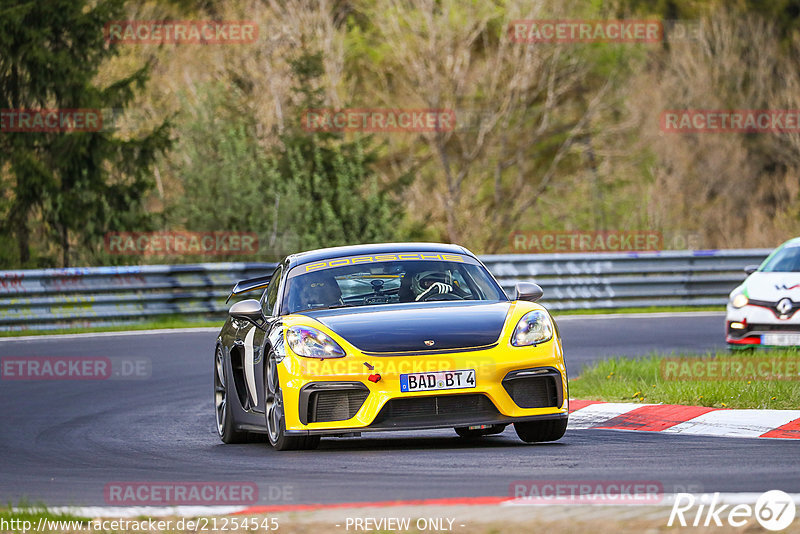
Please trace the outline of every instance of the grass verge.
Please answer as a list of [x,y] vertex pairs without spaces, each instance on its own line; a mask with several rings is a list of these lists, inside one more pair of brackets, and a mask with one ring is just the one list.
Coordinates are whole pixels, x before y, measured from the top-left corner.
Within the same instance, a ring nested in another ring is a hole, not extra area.
[[[618,402],[677,404],[725,408],[780,409],[800,409],[800,378],[797,374],[800,352],[794,349],[731,353],[723,351],[701,355],[683,355],[665,356],[656,354],[639,358],[618,357],[604,360],[584,369],[580,376],[570,381],[570,397],[579,399]],[[772,370],[789,371],[786,375],[750,373],[753,369],[758,370],[759,362],[768,362]],[[736,379],[723,379],[728,376],[721,369],[742,365]],[[678,359],[678,363],[668,368],[665,359]],[[691,364],[699,358],[704,360],[698,368]]]
[[136,322],[128,324],[114,324],[102,326],[88,327],[68,327],[46,330],[0,331],[0,337],[13,337],[37,335],[71,334],[101,332],[110,332],[144,330],[180,328],[211,327],[216,327],[221,328],[225,319],[210,319],[188,320],[180,316],[168,316],[157,320]]
[[42,520],[41,525],[41,532],[59,531],[63,531],[63,524],[57,527],[52,524],[47,524],[46,521],[73,522],[73,526],[78,527],[74,522],[87,523],[91,519],[67,513],[55,513],[51,511],[43,504],[30,504],[24,501],[16,506],[10,504],[4,508],[0,508],[0,524],[9,526],[14,525],[6,531],[17,531],[21,532],[25,530],[30,531],[37,528]]

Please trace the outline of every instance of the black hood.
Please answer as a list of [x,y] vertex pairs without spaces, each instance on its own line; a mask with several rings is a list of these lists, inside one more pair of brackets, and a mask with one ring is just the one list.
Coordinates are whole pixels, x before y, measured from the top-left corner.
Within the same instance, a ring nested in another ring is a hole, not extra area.
[[[320,321],[362,351],[384,353],[468,348],[489,345],[497,342],[511,303],[507,301],[472,301],[468,302],[446,302],[412,303],[307,311],[301,313]],[[433,340],[434,345],[425,345],[426,340]]]

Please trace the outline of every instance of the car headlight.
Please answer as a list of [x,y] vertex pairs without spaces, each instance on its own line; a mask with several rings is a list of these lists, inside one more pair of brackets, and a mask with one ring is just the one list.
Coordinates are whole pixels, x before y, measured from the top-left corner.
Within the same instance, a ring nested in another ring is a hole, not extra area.
[[287,329],[286,335],[286,339],[292,351],[298,355],[311,358],[338,358],[346,355],[345,351],[328,335],[312,327],[298,326],[293,326]]
[[523,316],[517,324],[511,339],[511,345],[519,347],[539,344],[550,340],[553,336],[553,324],[548,314],[541,310],[534,310]]
[[734,308],[741,308],[748,304],[749,300],[747,296],[743,293],[739,293],[731,299],[731,303]]

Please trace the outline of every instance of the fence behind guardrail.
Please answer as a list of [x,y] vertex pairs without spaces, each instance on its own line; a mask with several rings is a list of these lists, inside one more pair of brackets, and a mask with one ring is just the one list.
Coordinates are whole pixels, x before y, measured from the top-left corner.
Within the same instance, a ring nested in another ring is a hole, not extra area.
[[[225,298],[236,281],[272,273],[275,263],[220,263],[215,264],[131,266],[8,271],[0,271],[0,330],[30,330],[126,324],[166,316],[179,316],[189,319],[206,317],[223,318],[227,308]],[[516,281],[531,280],[541,285],[546,293],[541,303],[555,310],[597,308],[724,305],[729,292],[746,277],[742,269],[747,265],[759,264],[771,249],[745,250],[693,251],[672,251],[640,253],[587,254],[492,255],[480,257],[511,297]]]

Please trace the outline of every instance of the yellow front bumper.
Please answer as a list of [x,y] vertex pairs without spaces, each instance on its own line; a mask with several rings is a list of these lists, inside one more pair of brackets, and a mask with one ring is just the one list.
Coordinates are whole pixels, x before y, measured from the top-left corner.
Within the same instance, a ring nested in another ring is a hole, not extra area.
[[[514,347],[500,340],[496,346],[479,350],[451,352],[429,352],[398,356],[378,356],[365,354],[350,346],[345,357],[327,360],[315,360],[289,354],[278,366],[279,378],[282,386],[286,429],[289,433],[308,431],[354,431],[367,430],[386,403],[392,399],[432,396],[475,394],[485,394],[504,418],[529,418],[533,416],[566,415],[568,411],[567,376],[560,341],[557,337],[536,347]],[[299,412],[301,387],[319,382],[356,382],[368,387],[369,395],[354,417],[340,421],[303,424]],[[520,408],[512,399],[501,382],[511,371],[545,367],[556,369],[560,376],[563,401],[559,407],[537,408]],[[463,370],[474,369],[476,373],[475,387],[443,390],[401,393],[400,375],[407,373]],[[368,380],[371,375],[375,378],[380,375],[378,382]]]

